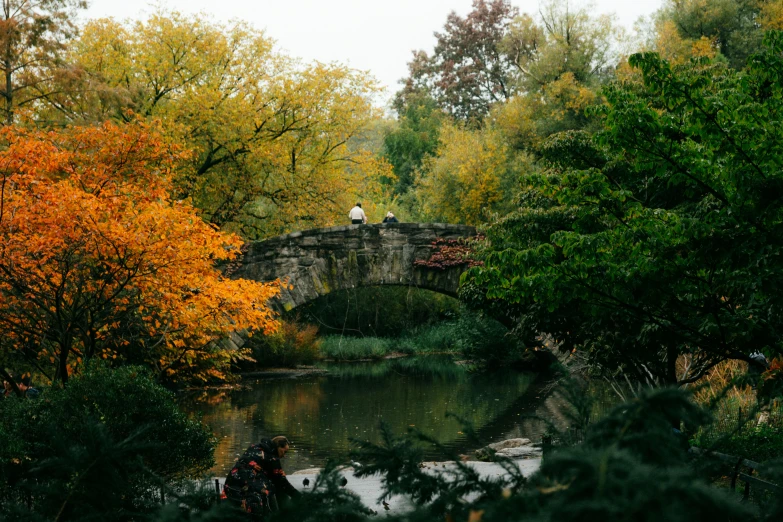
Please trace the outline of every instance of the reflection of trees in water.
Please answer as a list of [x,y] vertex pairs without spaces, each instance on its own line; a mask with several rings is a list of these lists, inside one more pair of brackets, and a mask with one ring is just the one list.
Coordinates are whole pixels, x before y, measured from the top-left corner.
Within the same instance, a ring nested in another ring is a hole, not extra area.
[[210,425],[220,440],[216,458],[222,473],[250,441],[283,433],[295,442],[296,450],[286,466],[290,470],[322,464],[325,459],[344,457],[349,449],[349,438],[377,440],[377,425],[382,418],[399,434],[413,426],[449,445],[460,449],[466,443],[457,420],[444,418],[448,411],[472,421],[483,438],[492,439],[514,428],[528,411],[535,411],[535,405],[541,401],[527,393],[535,377],[516,373],[484,375],[470,373],[455,364],[432,359],[417,361],[402,359],[373,364],[343,364],[331,368],[328,376],[315,376],[292,380],[284,379],[261,381],[247,389],[230,392],[230,399],[218,404],[199,404],[195,409],[202,412],[204,421]]

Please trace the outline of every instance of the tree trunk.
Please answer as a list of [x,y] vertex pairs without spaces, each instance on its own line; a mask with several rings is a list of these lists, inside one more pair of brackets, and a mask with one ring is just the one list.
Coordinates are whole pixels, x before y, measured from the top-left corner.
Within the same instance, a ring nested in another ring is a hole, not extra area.
[[12,125],[14,119],[13,109],[12,74],[8,69],[6,72],[6,125]]
[[55,377],[54,381],[60,380],[64,386],[68,380],[68,371],[67,362],[71,347],[70,346],[70,342],[66,341],[59,343],[61,348],[60,352],[60,356],[59,363]]
[[12,125],[14,120],[13,107],[13,80],[10,42],[7,42],[6,45],[4,65],[5,71],[5,90],[4,94],[6,114],[6,125]]

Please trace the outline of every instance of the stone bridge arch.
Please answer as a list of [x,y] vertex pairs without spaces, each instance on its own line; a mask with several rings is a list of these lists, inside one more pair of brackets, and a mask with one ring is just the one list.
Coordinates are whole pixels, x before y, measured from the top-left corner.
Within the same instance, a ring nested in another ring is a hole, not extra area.
[[269,303],[272,308],[280,312],[287,311],[334,291],[366,286],[393,285],[415,286],[456,297],[461,273],[465,270],[464,265],[441,270],[416,265],[414,261],[428,259],[433,252],[433,242],[440,238],[448,240],[473,237],[477,234],[475,228],[470,226],[435,223],[391,223],[389,224],[353,225],[306,230],[251,243],[241,261],[231,273],[232,277],[263,281],[287,278],[292,288],[284,288],[279,296]]

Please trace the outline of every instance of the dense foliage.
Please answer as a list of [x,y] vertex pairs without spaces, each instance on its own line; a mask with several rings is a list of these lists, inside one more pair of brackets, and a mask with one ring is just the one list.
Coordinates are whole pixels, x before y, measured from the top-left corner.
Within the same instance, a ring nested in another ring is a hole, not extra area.
[[[780,254],[783,247],[781,201],[783,190],[780,117],[783,109],[783,35],[770,32],[765,50],[751,59],[746,71],[738,72],[705,58],[676,67],[652,53],[631,56],[630,63],[641,71],[644,83],[615,83],[604,90],[608,105],[600,111],[604,129],[593,136],[577,132],[553,136],[546,145],[547,172],[525,176],[520,209],[487,230],[491,244],[486,253],[486,266],[473,269],[465,295],[501,309],[506,318],[511,315],[524,339],[532,345],[541,332],[550,333],[567,350],[584,350],[596,366],[611,371],[622,370],[638,379],[681,384],[698,380],[710,367],[727,358],[745,360],[754,349],[779,354],[782,261]],[[688,365],[678,369],[677,360],[686,355]]]
[[154,382],[143,368],[130,366],[112,370],[105,366],[93,365],[80,375],[73,378],[65,389],[47,388],[38,399],[7,398],[0,401],[0,472],[4,486],[0,492],[0,518],[7,520],[80,520],[95,519],[130,520],[158,508],[161,490],[180,484],[186,479],[200,476],[212,466],[214,441],[210,432],[198,421],[190,419],[175,406],[172,394]]
[[0,152],[0,282],[0,365],[9,367],[34,369],[49,380],[66,382],[71,373],[90,358],[145,364],[165,379],[196,378],[202,380],[221,378],[232,360],[241,355],[214,344],[214,340],[241,327],[272,331],[276,324],[265,302],[278,291],[276,285],[224,278],[214,263],[235,258],[242,243],[238,237],[217,230],[202,221],[191,204],[170,199],[172,171],[184,153],[164,139],[157,128],[134,122],[121,127],[111,124],[46,132],[7,127],[2,130],[4,146]]
[[679,59],[683,57],[718,54],[733,68],[740,69],[744,67],[748,57],[761,47],[764,30],[783,29],[783,3],[778,0],[667,0],[652,19],[655,36],[655,48],[668,58]]
[[68,51],[73,74],[58,79],[58,93],[39,117],[78,124],[129,120],[129,111],[146,119],[160,119],[166,134],[194,153],[176,169],[173,183],[177,199],[190,198],[208,222],[253,238],[339,222],[356,199],[379,199],[379,177],[391,175],[387,164],[357,141],[365,127],[379,116],[371,101],[379,87],[369,75],[338,64],[304,64],[273,49],[273,41],[259,30],[239,21],[224,25],[208,20],[206,16],[187,16],[174,12],[157,11],[144,21],[122,23],[111,19],[90,20]]
[[[600,84],[613,77],[621,33],[610,16],[596,16],[583,7],[575,9],[563,0],[544,1],[537,17],[521,14],[506,0],[489,1],[476,0],[470,13],[464,18],[451,13],[432,56],[418,51],[409,65],[410,75],[396,99],[396,107],[400,116],[399,128],[388,133],[387,142],[402,146],[385,148],[386,156],[406,181],[412,176],[413,184],[401,202],[417,219],[475,224],[488,223],[510,211],[519,188],[520,174],[538,169],[536,162],[544,140],[553,133],[569,130],[591,128],[594,122],[586,110],[601,103]],[[422,114],[421,108],[434,106],[441,110],[426,118],[412,118],[410,114]],[[433,138],[437,139],[436,147],[431,146]]]

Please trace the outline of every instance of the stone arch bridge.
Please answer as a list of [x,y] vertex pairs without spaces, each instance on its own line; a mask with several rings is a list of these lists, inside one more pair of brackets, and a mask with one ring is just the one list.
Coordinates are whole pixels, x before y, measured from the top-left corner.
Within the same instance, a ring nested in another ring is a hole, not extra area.
[[384,224],[338,226],[297,232],[251,243],[240,262],[232,266],[231,277],[261,281],[288,280],[290,286],[282,289],[280,295],[268,304],[278,312],[287,311],[334,291],[366,286],[391,285],[415,286],[456,297],[460,276],[465,269],[465,265],[441,269],[418,266],[415,261],[429,259],[435,248],[432,243],[438,239],[451,240],[476,236],[476,229],[470,226],[435,223],[392,223]]

